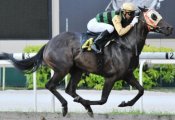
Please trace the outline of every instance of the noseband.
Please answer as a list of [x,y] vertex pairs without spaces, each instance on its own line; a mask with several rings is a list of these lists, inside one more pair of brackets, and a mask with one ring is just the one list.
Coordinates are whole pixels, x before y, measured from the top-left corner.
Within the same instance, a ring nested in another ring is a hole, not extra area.
[[139,19],[139,21],[143,22],[147,27],[149,32],[150,31],[154,31],[158,33],[160,33],[162,28],[164,28],[159,26],[158,25],[158,24],[160,21],[156,24],[155,22],[148,17],[147,12],[145,12],[143,13],[144,17],[145,20]]

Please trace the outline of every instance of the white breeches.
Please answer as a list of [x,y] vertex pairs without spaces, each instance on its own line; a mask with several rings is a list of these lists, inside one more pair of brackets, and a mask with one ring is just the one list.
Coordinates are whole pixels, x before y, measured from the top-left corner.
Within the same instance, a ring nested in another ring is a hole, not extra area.
[[96,33],[106,31],[104,30],[108,30],[109,33],[112,33],[114,31],[114,27],[111,25],[106,23],[98,22],[97,22],[96,18],[94,18],[90,20],[87,25],[87,29],[92,32]]

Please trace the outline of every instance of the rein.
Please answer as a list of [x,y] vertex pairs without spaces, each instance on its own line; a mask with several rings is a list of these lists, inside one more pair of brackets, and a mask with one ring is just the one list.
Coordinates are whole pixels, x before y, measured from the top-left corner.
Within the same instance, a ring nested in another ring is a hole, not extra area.
[[147,25],[145,26],[147,26],[149,31],[150,31],[152,27],[153,29],[154,30],[157,32],[160,32],[161,29],[165,27],[154,26],[149,24],[145,21],[141,19],[137,19],[140,21],[145,24]]
[[[137,44],[135,44],[135,55],[138,56],[138,51]],[[136,35],[136,42],[137,40],[137,26],[135,27],[136,31],[135,33],[136,33],[135,37]]]

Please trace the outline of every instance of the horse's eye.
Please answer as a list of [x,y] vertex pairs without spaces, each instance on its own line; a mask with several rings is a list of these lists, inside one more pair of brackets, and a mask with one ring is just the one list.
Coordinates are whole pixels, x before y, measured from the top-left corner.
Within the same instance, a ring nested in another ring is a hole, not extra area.
[[151,13],[151,17],[155,22],[157,20],[157,16],[153,13],[152,15]]

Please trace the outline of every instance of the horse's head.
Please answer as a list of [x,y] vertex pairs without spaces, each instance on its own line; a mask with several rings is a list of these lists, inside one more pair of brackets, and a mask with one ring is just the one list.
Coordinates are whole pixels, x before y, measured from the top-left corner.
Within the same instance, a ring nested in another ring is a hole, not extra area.
[[173,28],[172,26],[168,24],[165,20],[163,20],[162,16],[156,11],[154,9],[150,9],[144,8],[139,7],[139,8],[141,12],[142,16],[141,18],[141,14],[139,20],[140,20],[145,23],[146,23],[146,24],[148,31],[151,31],[161,33],[166,35],[167,36],[171,34],[172,34]]

